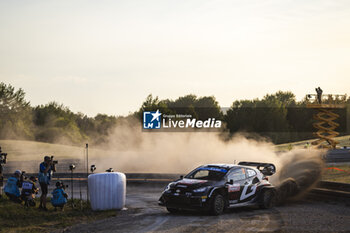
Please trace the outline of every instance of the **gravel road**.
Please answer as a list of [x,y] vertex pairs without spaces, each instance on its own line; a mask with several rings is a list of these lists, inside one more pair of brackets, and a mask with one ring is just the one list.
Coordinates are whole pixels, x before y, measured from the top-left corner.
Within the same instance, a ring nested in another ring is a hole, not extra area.
[[174,215],[168,213],[164,208],[157,205],[157,201],[162,190],[161,188],[138,187],[127,187],[127,210],[119,211],[118,216],[90,223],[82,223],[57,232],[148,232],[189,232],[193,233],[212,232],[350,232],[350,205],[345,203],[328,200],[324,201],[318,201],[307,198],[268,210],[262,210],[255,208],[244,208],[234,209],[227,212],[220,216],[209,216],[197,213],[185,213]]

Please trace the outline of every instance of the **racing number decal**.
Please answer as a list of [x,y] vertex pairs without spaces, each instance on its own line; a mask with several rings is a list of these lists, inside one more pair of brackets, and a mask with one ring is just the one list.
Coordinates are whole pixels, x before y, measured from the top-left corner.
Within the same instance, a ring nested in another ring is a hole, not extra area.
[[243,200],[255,194],[257,186],[255,185],[253,185],[251,190],[248,194],[247,192],[249,187],[249,185],[245,185],[241,195],[240,200]]
[[231,192],[236,192],[240,191],[240,185],[238,184],[234,184],[232,185],[228,185],[228,190],[229,194]]

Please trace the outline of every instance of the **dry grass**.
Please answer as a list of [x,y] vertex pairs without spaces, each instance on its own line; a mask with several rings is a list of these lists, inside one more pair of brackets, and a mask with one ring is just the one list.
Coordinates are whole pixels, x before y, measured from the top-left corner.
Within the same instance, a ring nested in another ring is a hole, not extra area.
[[38,209],[38,203],[36,207],[27,208],[20,204],[14,203],[8,200],[6,196],[2,196],[0,199],[0,232],[50,232],[57,229],[64,228],[68,226],[83,222],[87,222],[109,217],[115,216],[119,213],[115,210],[103,211],[95,212],[91,210],[87,202],[85,201],[80,204],[79,200],[74,200],[76,208],[72,208],[71,202],[68,203],[63,211],[54,211],[54,208],[48,203],[48,211],[43,211]]

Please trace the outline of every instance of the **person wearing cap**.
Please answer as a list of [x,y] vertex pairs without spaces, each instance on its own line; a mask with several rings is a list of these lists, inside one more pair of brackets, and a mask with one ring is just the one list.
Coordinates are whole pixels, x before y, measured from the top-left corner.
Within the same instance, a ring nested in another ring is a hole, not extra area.
[[27,180],[23,181],[22,185],[21,198],[25,203],[25,206],[35,206],[35,199],[34,201],[35,196],[38,192],[38,190],[35,185],[37,178],[33,176],[32,176]]
[[19,170],[16,170],[14,174],[14,175],[9,178],[8,179],[4,189],[5,194],[9,197],[10,200],[15,202],[17,203],[21,203],[20,195],[20,191],[19,188],[21,187],[23,179],[21,175],[23,173]]
[[46,199],[48,191],[48,185],[50,184],[51,176],[52,171],[56,171],[52,160],[49,156],[45,156],[44,159],[44,161],[40,164],[38,178],[41,189],[42,195],[41,193],[39,209],[47,210],[46,205]]
[[68,202],[67,201],[68,195],[67,194],[64,190],[64,186],[62,182],[61,181],[57,181],[59,182],[56,182],[56,187],[53,191],[52,194],[51,203],[55,208],[55,212],[57,209],[57,207],[60,207],[63,212],[64,205]]

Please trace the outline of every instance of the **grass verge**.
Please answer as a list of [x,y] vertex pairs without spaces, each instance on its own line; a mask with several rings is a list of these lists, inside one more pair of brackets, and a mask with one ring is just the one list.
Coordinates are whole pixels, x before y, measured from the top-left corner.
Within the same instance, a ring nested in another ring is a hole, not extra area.
[[78,223],[87,222],[110,217],[116,216],[118,212],[116,210],[100,211],[92,211],[89,204],[85,201],[75,200],[73,202],[75,207],[73,209],[71,199],[67,204],[63,212],[59,210],[55,211],[53,207],[48,202],[48,211],[38,210],[38,199],[36,207],[27,208],[20,204],[11,202],[4,194],[0,198],[0,232],[51,232],[58,229],[67,227]]

